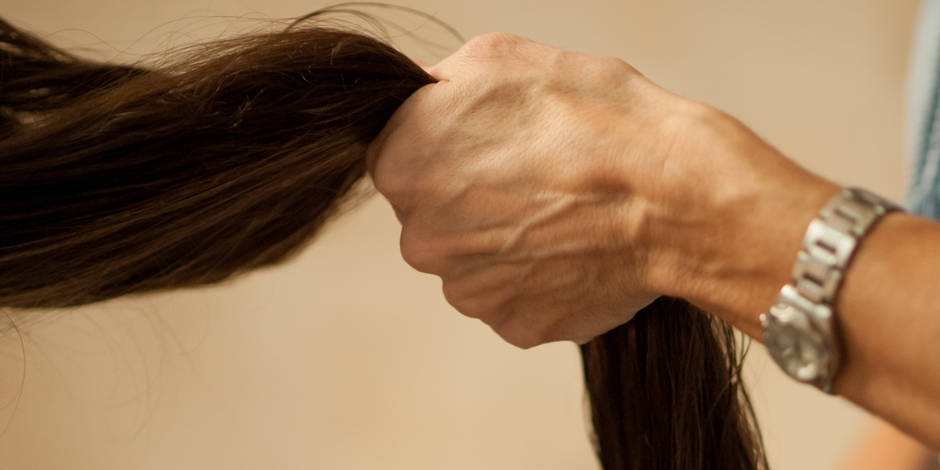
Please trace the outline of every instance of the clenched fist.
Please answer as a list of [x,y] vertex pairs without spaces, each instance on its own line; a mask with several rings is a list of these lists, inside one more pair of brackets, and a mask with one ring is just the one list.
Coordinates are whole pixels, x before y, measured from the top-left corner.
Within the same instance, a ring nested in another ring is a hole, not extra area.
[[[739,242],[724,229],[761,211],[754,195],[781,185],[779,175],[800,170],[727,115],[661,89],[620,59],[564,51],[505,34],[489,34],[474,39],[428,71],[441,81],[422,88],[405,102],[369,148],[370,168],[376,188],[390,201],[402,225],[401,253],[413,268],[442,277],[444,296],[459,312],[484,321],[510,343],[525,348],[557,340],[584,342],[630,320],[637,311],[662,294],[679,295],[720,310],[720,299],[706,296],[707,284],[697,276],[722,269],[727,243]],[[788,266],[801,234],[795,232],[784,248]],[[747,250],[764,250],[763,257],[779,252],[781,247],[756,243]],[[774,292],[764,292],[768,306]]]

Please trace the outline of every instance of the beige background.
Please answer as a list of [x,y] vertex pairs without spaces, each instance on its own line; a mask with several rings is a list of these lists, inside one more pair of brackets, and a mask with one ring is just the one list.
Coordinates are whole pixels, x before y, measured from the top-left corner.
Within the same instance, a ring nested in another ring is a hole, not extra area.
[[[376,198],[337,223],[296,262],[216,288],[121,301],[53,315],[24,331],[25,362],[16,337],[0,337],[0,468],[9,469],[535,469],[595,469],[582,424],[580,369],[573,344],[553,344],[523,352],[503,343],[482,324],[458,315],[443,300],[438,279],[411,271],[397,254],[398,227],[386,203]],[[469,36],[492,30],[509,31],[558,46],[622,57],[663,85],[736,114],[799,162],[840,182],[864,185],[896,198],[902,195],[905,179],[903,92],[915,0],[665,1],[482,0],[467,2],[400,1],[437,15]],[[324,3],[298,0],[2,0],[2,15],[17,24],[99,56],[125,58],[218,33],[233,21],[220,16],[285,17],[306,13]],[[748,369],[771,460],[777,469],[833,469],[870,419],[850,405],[786,381],[756,345]]]

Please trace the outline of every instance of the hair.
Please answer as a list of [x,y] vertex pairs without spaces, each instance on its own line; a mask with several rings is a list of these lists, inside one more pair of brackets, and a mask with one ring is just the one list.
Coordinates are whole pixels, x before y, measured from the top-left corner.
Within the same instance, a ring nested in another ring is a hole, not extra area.
[[637,313],[632,320],[581,346],[584,374],[591,405],[591,421],[596,432],[598,455],[605,470],[755,469],[768,467],[750,400],[740,378],[744,353],[738,354],[733,328],[679,298],[661,297]]
[[[364,34],[319,26],[253,34],[191,46],[171,61],[154,67],[100,63],[74,56],[0,20],[0,307],[27,309],[78,306],[126,295],[217,283],[247,271],[282,262],[300,250],[339,209],[365,174],[365,150],[399,105],[416,90],[436,80],[392,46]],[[750,404],[740,382],[740,364],[731,328],[680,299],[660,298],[629,322],[581,347],[599,459],[606,470],[629,469],[753,469],[766,465]]]

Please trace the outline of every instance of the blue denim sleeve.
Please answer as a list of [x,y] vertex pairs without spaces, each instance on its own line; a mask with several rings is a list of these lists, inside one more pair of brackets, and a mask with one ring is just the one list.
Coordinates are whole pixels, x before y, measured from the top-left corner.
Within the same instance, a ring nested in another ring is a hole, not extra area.
[[[908,210],[922,216],[940,219],[940,0],[924,0],[920,7],[919,23],[915,35],[912,67],[909,86],[908,120],[909,126],[909,146],[911,153],[912,177],[906,203]],[[940,455],[936,458],[940,464]]]
[[940,0],[924,0],[921,5],[919,24],[916,31],[909,87],[909,146],[911,153],[911,181],[906,202],[907,208],[913,213],[940,220]]

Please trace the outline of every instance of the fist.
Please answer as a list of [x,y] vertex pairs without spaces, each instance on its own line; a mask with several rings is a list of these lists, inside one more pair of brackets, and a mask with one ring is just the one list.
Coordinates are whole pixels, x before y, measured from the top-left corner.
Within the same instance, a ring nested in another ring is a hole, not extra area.
[[510,343],[524,349],[560,339],[584,343],[625,322],[659,295],[648,281],[655,237],[649,223],[651,214],[660,214],[667,203],[655,197],[664,175],[673,172],[668,157],[676,150],[689,103],[654,85],[626,63],[617,59],[561,50],[503,34],[488,34],[474,39],[428,71],[440,81],[420,89],[401,106],[369,148],[369,166],[376,189],[390,201],[402,225],[401,252],[404,260],[417,270],[440,276],[447,301],[463,314],[482,320]]

